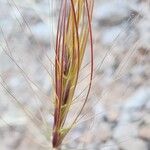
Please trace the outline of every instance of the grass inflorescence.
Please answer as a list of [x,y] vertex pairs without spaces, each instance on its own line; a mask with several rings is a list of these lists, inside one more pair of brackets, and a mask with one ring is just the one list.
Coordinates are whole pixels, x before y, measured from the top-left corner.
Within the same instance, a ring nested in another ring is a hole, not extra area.
[[[91,24],[94,0],[63,0],[61,6],[58,24],[56,40],[55,57],[55,83],[54,87],[55,87],[54,93],[55,105],[54,119],[53,130],[53,138],[52,143],[54,148],[60,147],[61,144],[64,138],[76,122],[84,107],[88,98],[91,87],[92,80],[93,74],[93,54],[92,31]],[[82,61],[84,56],[88,38],[90,39],[90,44],[91,48],[90,49],[91,61],[90,79],[87,94],[82,106],[79,108],[78,113],[73,122],[69,125],[65,126],[65,122],[71,105],[73,101],[74,95],[77,85],[79,74],[81,67]]]

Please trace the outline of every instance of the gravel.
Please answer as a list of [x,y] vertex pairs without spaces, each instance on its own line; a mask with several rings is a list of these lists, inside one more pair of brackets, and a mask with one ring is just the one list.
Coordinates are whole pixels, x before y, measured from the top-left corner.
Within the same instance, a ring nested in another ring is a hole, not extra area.
[[[66,150],[79,148],[83,150],[149,150],[150,132],[150,82],[149,73],[150,29],[150,11],[149,6],[146,0],[128,0],[124,1],[116,0],[108,1],[110,0],[95,0],[95,4],[93,20],[93,32],[95,55],[95,62],[100,64],[104,57],[106,56],[105,60],[100,68],[95,73],[96,80],[94,82],[88,104],[87,114],[94,116],[81,123],[66,139],[67,143],[62,148]],[[50,113],[53,103],[49,102],[52,98],[50,95],[52,87],[52,82],[49,75],[42,67],[42,63],[50,71],[52,66],[45,54],[46,51],[49,57],[53,58],[53,47],[49,47],[55,44],[53,40],[50,46],[50,39],[56,36],[56,22],[58,7],[53,7],[49,16],[48,5],[48,1],[41,0],[28,2],[17,1],[23,15],[27,20],[31,28],[33,36],[29,32],[21,17],[14,8],[10,8],[8,4],[0,0],[0,26],[3,26],[7,40],[11,46],[11,50],[14,57],[27,73],[32,80],[41,88],[39,89],[31,85],[35,91],[34,95],[29,89],[23,77],[19,72],[18,69],[3,51],[0,47],[0,74],[4,78],[8,85],[8,89],[16,96],[25,107],[29,108],[34,115],[39,119],[41,119],[40,113],[42,112],[51,126],[53,119]],[[49,148],[45,147],[45,140],[37,128],[33,125],[16,105],[6,91],[0,86],[0,150],[48,150]],[[125,63],[126,67],[124,72],[115,82],[113,76],[117,68],[136,42],[138,41],[137,47],[134,54],[127,59]],[[22,23],[22,30],[19,26],[13,14],[17,13],[18,20]],[[0,42],[5,48],[6,44],[0,31]],[[35,92],[37,97],[41,99],[38,106],[35,100]],[[54,22],[53,29],[49,27],[49,22]],[[36,43],[34,37],[41,46],[40,48]],[[83,70],[84,77],[87,72]],[[43,129],[42,124],[39,129]],[[106,92],[106,96],[102,94]],[[39,114],[39,107],[41,111]]]

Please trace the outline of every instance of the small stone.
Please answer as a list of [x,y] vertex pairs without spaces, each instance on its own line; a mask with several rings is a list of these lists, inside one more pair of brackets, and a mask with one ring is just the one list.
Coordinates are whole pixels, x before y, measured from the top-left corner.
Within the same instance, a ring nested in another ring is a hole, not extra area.
[[129,112],[127,111],[129,111],[142,109],[148,101],[150,96],[150,88],[143,87],[139,89],[129,98],[124,107],[125,111]]
[[41,42],[46,43],[44,44],[49,44],[51,36],[50,38],[51,33],[50,35],[50,30],[48,26],[49,25],[46,25],[42,23],[39,23],[33,26],[32,27],[31,29],[33,34],[35,38]]
[[95,115],[100,114],[101,118],[104,118],[106,115],[106,111],[103,105],[101,104],[97,104],[99,105],[95,105],[94,110],[93,108]]
[[149,100],[146,106],[146,108],[150,113],[150,100]]
[[96,5],[95,9],[94,14],[93,16],[98,20],[100,24],[104,25],[108,24],[106,25],[115,25],[120,23],[127,18],[128,18],[129,14],[130,14],[129,10],[126,6],[122,1],[120,2],[116,1],[118,2],[112,2],[108,1],[110,2],[106,2],[100,5]]
[[150,126],[143,126],[145,127],[141,127],[139,130],[139,137],[146,140],[150,140]]
[[100,150],[119,150],[119,149],[117,145],[114,141],[110,140],[112,141],[109,141],[104,144],[102,144]]
[[13,64],[9,57],[3,52],[1,52],[0,55],[0,72],[4,72],[3,71],[5,72],[11,69],[12,69],[13,65]]
[[109,124],[105,123],[101,123],[99,126],[99,128],[98,133],[99,133],[98,137],[101,142],[105,142],[106,141],[110,138],[111,138],[112,134],[111,128],[110,128]]
[[102,39],[101,40],[104,45],[112,45],[117,36],[122,32],[122,27],[120,26],[113,26],[115,27],[111,27],[108,29],[103,30],[102,35]]
[[[127,23],[123,23],[118,25],[108,27],[107,29],[105,26],[101,32],[101,37],[100,39],[103,45],[106,46],[112,46],[115,42],[116,47],[120,48],[119,49],[119,51],[123,51],[130,48],[135,42],[136,41],[138,37],[138,33],[133,26]],[[130,28],[128,27],[129,25],[130,27]]]
[[143,117],[144,123],[149,125],[150,123],[150,113],[147,113],[143,115]]
[[141,47],[143,47],[147,49],[148,51],[150,48],[150,43],[149,45],[150,41],[150,29],[149,31],[150,27],[150,17],[148,18],[149,17],[145,17],[145,19],[139,22],[141,23],[137,24],[137,26],[140,36],[140,40],[139,38],[140,42],[141,43],[139,43]]
[[[21,76],[17,74],[17,75],[11,78],[10,79],[8,83],[9,87],[9,88],[14,89],[19,88],[20,89],[25,87],[24,79],[21,77],[23,76]],[[21,84],[20,85],[20,83],[21,83]]]
[[119,118],[119,121],[123,123],[126,122],[124,123],[129,122],[138,122],[143,120],[143,111],[132,111],[126,112],[128,111],[123,111]]
[[128,124],[126,123],[122,124],[124,123],[120,124],[122,123],[118,124],[114,130],[113,137],[115,139],[118,141],[128,138],[133,138],[137,137],[138,133],[138,129],[136,125],[137,124]]
[[131,96],[125,103],[122,109],[122,113],[119,118],[120,121],[125,122],[132,122],[139,121],[144,119],[143,116],[145,108],[146,107],[149,100],[150,94],[150,88],[146,87],[142,87],[140,88],[132,95]]
[[142,140],[140,139],[130,138],[126,140],[127,141],[121,142],[119,143],[120,147],[120,149],[125,150],[148,150],[148,148],[146,142],[145,142]]
[[119,112],[120,111],[116,110],[112,109],[114,110],[109,110],[107,113],[107,117],[108,121],[112,122],[116,122],[118,120]]

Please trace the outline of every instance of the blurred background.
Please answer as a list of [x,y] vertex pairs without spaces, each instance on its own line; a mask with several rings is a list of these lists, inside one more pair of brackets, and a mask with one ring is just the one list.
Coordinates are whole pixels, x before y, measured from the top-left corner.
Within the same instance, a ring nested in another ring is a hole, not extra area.
[[[66,138],[62,149],[69,150],[150,150],[150,0],[95,0],[93,20],[94,62],[95,66],[93,84],[89,99],[85,109],[77,125]],[[60,0],[0,0],[0,150],[45,150],[52,149],[49,145],[51,138],[51,132],[53,120],[53,101],[52,88],[54,65],[53,67],[55,41],[57,26],[57,22],[60,5]],[[89,46],[87,46],[85,58],[81,72],[74,106],[69,115],[68,123],[81,102],[82,103],[86,93],[83,89],[87,86],[90,66],[90,56]]]

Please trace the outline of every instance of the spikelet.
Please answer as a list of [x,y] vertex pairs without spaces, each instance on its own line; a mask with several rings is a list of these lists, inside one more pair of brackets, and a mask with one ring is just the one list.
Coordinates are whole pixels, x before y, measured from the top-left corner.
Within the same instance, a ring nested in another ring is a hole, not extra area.
[[[93,74],[93,52],[92,33],[91,24],[94,0],[62,0],[61,6],[58,23],[55,52],[55,84],[54,95],[55,103],[53,131],[53,137],[52,144],[54,148],[59,148],[64,138],[69,131],[76,122],[84,107],[88,98],[91,87],[92,80]],[[70,126],[66,127],[64,126],[70,107],[72,103],[78,80],[78,78],[82,62],[86,48],[88,37],[90,40],[90,44],[91,48],[90,49],[91,63],[90,78],[89,85],[85,100],[78,113],[75,119]]]

